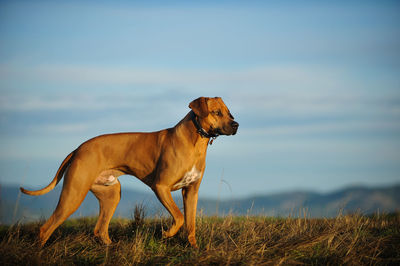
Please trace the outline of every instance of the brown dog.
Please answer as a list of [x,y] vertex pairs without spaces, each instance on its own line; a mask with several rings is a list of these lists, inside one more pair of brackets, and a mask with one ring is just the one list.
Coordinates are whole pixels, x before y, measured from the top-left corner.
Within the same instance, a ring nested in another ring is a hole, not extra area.
[[[37,191],[29,191],[21,188],[21,191],[29,195],[42,195],[52,190],[65,174],[64,183],[58,204],[53,214],[40,229],[40,239],[42,247],[55,229],[67,219],[81,204],[89,190],[96,196],[99,201],[100,209],[99,218],[95,227],[94,234],[107,244],[111,243],[108,233],[109,222],[120,200],[120,184],[117,177],[127,174],[135,176],[145,183],[154,191],[158,198],[174,219],[173,226],[162,236],[167,237],[174,237],[185,221],[188,232],[188,240],[193,247],[197,247],[195,236],[195,219],[199,188],[205,168],[205,160],[208,143],[220,135],[235,135],[240,124],[236,122],[221,98],[210,98],[200,97],[189,104],[191,111],[175,127],[151,133],[121,133],[98,136],[85,142],[65,158],[51,183],[46,187]],[[173,200],[171,191],[182,189],[185,217],[180,211]]]

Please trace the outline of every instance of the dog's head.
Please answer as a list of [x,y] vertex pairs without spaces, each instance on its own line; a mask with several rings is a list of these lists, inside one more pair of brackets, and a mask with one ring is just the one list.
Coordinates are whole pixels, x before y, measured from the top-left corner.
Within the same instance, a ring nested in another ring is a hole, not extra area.
[[201,97],[189,103],[189,106],[198,117],[201,122],[201,126],[205,128],[208,133],[218,135],[236,135],[239,125],[234,119],[229,110],[220,97],[211,98],[205,97]]

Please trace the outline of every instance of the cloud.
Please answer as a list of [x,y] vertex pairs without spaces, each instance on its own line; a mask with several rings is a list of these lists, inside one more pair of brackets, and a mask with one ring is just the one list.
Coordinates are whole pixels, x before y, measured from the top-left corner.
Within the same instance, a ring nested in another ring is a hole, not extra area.
[[[139,121],[143,129],[156,129],[173,125],[188,111],[187,104],[197,96],[222,96],[234,115],[242,125],[241,130],[250,136],[259,134],[264,135],[319,134],[323,136],[329,132],[372,132],[378,129],[382,132],[398,132],[397,124],[400,120],[400,98],[398,94],[382,89],[380,94],[369,88],[370,84],[361,82],[342,69],[313,66],[287,65],[265,66],[232,70],[218,69],[213,70],[193,69],[140,69],[132,67],[111,67],[80,65],[41,65],[33,67],[20,67],[4,64],[0,68],[0,77],[6,78],[0,84],[14,82],[17,87],[20,75],[28,84],[31,79],[43,81],[50,88],[42,90],[20,90],[0,94],[0,112],[4,113],[49,112],[62,112],[65,122],[58,120],[49,120],[39,124],[27,122],[33,132],[47,132],[47,133],[107,131],[114,129],[131,130],[135,120]],[[57,84],[63,84],[72,90],[57,91]],[[91,113],[90,117],[83,118],[75,114],[80,112]],[[97,89],[103,86],[107,88]]]
[[74,134],[88,131],[91,127],[92,125],[89,123],[84,123],[80,122],[82,123],[52,123],[43,125],[39,125],[33,128],[33,130],[37,133],[41,133],[46,132],[44,133],[52,135],[55,134]]
[[279,137],[279,138],[296,137],[304,137],[319,138],[335,136],[338,137],[344,134],[348,135],[351,134],[361,137],[373,133],[378,134],[388,132],[395,132],[400,133],[400,124],[394,120],[381,121],[377,120],[357,121],[351,120],[331,121],[324,121],[316,123],[300,124],[292,124],[288,123],[283,125],[272,125],[259,128],[245,129],[242,130],[242,134],[246,135],[252,138]]
[[3,79],[2,83],[18,83],[22,78],[27,81],[41,81],[46,84],[51,83],[58,84],[63,83],[84,86],[90,85],[94,86],[103,85],[115,86],[134,85],[149,85],[160,88],[201,88],[206,92],[211,92],[217,88],[224,90],[233,89],[244,89],[248,92],[253,92],[260,89],[268,91],[291,91],[299,89],[321,89],[325,90],[343,87],[338,81],[339,76],[346,79],[345,72],[340,69],[322,69],[318,66],[292,65],[276,65],[237,69],[232,70],[220,69],[207,70],[186,68],[182,69],[159,69],[153,68],[149,69],[130,67],[114,67],[83,65],[37,65],[30,67],[3,63],[0,67],[0,75]]
[[[82,93],[67,95],[62,94],[56,95],[43,95],[39,93],[33,94],[8,94],[0,96],[0,103],[1,105],[0,110],[7,111],[17,111],[21,112],[36,111],[74,110],[98,110],[111,109],[117,106],[115,102],[105,99],[101,96],[97,95],[90,95]],[[117,107],[122,108],[128,104],[121,98]]]
[[[246,108],[248,103],[263,107],[268,105],[273,107],[280,102],[285,104],[282,100],[289,101],[286,105],[290,108],[294,102],[301,103],[305,106],[320,104],[327,106],[338,98],[344,103],[353,102],[364,97],[374,96],[371,92],[378,83],[389,88],[382,88],[384,94],[396,84],[397,79],[393,80],[387,76],[380,78],[376,75],[374,84],[363,82],[346,69],[314,65],[268,65],[237,69],[215,69],[211,70],[187,68],[176,69],[120,67],[81,65],[37,65],[29,67],[11,64],[0,64],[0,88],[8,93],[2,93],[2,107],[6,109],[35,109],[91,108],[95,109],[104,108],[109,108],[113,105],[123,106],[127,104],[125,100],[126,96],[137,98],[136,104],[156,97],[162,94],[165,98],[173,100],[164,92],[173,90],[173,96],[203,95],[208,96],[217,95],[236,100],[239,104]],[[108,101],[104,99],[93,99],[93,95],[115,95]],[[43,84],[41,89],[32,90],[32,84]],[[57,94],[53,99],[43,99],[51,94]],[[23,99],[27,91],[29,99]],[[58,91],[61,86],[66,91]],[[59,100],[59,94],[63,99]],[[11,90],[6,88],[16,88]]]

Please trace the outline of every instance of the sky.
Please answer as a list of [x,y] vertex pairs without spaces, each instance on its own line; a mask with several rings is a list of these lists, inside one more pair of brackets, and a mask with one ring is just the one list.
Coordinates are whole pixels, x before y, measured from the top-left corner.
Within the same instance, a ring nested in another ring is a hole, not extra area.
[[[200,197],[227,198],[300,190],[327,192],[353,185],[389,186],[400,182],[400,3],[396,1],[40,1],[0,1],[0,185],[19,185],[37,189],[49,184],[65,156],[87,139],[101,134],[118,132],[153,131],[174,126],[189,112],[188,103],[200,96],[221,96],[240,125],[236,136],[220,136],[208,150],[206,171],[200,190]],[[135,178],[123,176],[119,179],[124,187],[151,191]]]

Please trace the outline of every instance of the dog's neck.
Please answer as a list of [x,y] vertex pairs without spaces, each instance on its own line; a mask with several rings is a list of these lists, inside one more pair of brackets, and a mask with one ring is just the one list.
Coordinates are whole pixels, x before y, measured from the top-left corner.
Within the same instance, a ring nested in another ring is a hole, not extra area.
[[208,128],[203,128],[203,125],[200,124],[202,123],[197,121],[198,125],[196,125],[196,121],[194,121],[195,117],[194,111],[190,111],[174,128],[175,128],[176,133],[180,135],[180,131],[185,133],[181,135],[183,136],[191,143],[195,146],[198,145],[203,146],[204,144],[207,148],[207,146],[210,140],[210,137],[206,136],[205,134],[201,134],[199,131],[199,126],[203,129],[205,133],[207,132]]

